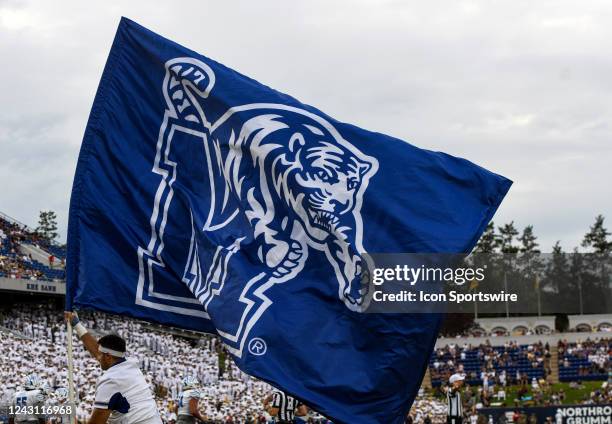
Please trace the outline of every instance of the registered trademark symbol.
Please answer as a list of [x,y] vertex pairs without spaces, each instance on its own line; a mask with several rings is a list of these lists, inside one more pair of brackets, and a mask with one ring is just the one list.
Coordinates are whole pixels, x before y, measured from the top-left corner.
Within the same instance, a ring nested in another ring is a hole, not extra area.
[[262,339],[257,337],[250,340],[248,345],[248,349],[250,353],[256,356],[261,356],[265,354],[267,350],[267,345],[265,341]]

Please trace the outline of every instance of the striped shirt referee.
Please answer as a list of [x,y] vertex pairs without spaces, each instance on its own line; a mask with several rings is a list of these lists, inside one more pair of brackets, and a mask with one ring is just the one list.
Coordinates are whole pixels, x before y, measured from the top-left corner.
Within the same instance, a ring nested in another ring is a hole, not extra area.
[[271,406],[269,411],[271,415],[275,417],[275,422],[279,424],[291,424],[293,423],[296,411],[299,407],[301,405],[299,401],[279,390],[275,390],[272,395],[272,399]]
[[461,395],[461,387],[463,384],[464,376],[460,374],[453,374],[448,381],[450,385],[446,391],[447,399],[447,424],[462,424],[463,416],[463,409]]

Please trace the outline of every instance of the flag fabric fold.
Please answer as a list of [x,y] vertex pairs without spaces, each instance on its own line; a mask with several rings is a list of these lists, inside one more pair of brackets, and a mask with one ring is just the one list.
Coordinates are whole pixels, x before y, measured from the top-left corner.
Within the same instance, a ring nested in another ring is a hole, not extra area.
[[420,385],[442,318],[436,314],[362,314],[367,297],[360,283],[372,266],[365,253],[423,252],[470,252],[510,187],[511,182],[468,161],[442,153],[424,150],[400,140],[337,121],[317,110],[123,18],[120,24],[88,120],[74,180],[69,216],[66,308],[101,310],[177,327],[217,334],[242,370],[287,392],[339,423],[402,423]]

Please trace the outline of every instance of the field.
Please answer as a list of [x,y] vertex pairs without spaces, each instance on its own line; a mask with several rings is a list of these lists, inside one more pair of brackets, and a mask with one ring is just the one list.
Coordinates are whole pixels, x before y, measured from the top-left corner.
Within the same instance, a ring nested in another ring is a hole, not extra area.
[[[577,404],[582,402],[586,396],[588,398],[591,392],[602,387],[602,381],[587,381],[582,383],[583,388],[574,389],[570,388],[569,383],[562,383],[552,384],[550,388],[550,392],[558,392],[562,389],[565,394],[565,399],[562,404]],[[513,405],[517,396],[520,386],[511,386],[508,391],[508,396],[507,405]],[[530,385],[529,388],[529,395],[533,396],[533,392]]]
[[[542,397],[546,401],[554,393],[558,393],[562,390],[565,394],[565,398],[562,403],[565,404],[580,404],[585,398],[589,398],[591,392],[601,388],[603,381],[587,381],[582,383],[582,388],[571,388],[569,383],[561,383],[553,384],[544,389]],[[513,406],[519,397],[519,392],[522,386],[516,385],[507,387],[506,391],[507,395],[505,406],[509,406]],[[532,398],[536,395],[529,384],[528,391],[523,396],[529,400],[519,401],[515,405],[526,406],[537,406]],[[491,406],[504,406],[504,405],[495,398],[491,403]],[[472,386],[471,389],[474,394],[477,390],[477,386]],[[439,395],[438,397],[443,400],[443,396]]]

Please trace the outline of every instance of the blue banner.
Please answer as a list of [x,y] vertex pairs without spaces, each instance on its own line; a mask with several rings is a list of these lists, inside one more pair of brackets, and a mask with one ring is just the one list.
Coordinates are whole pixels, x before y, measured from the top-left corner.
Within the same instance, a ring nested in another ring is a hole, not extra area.
[[172,326],[218,334],[241,369],[288,392],[339,423],[402,423],[422,380],[442,316],[361,314],[368,298],[360,283],[372,269],[364,252],[470,252],[512,183],[463,159],[420,149],[400,140],[340,122],[309,106],[160,36],[127,19],[122,18],[100,83],[83,140],[73,187],[69,217],[67,309],[89,308],[134,317]]

